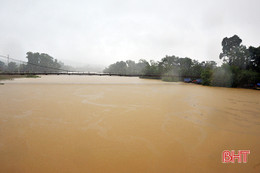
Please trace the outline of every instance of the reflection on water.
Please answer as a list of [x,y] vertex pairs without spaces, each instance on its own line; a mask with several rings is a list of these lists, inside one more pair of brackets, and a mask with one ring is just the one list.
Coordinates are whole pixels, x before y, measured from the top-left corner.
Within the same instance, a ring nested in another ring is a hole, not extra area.
[[[6,81],[0,87],[0,172],[120,172],[235,172],[260,172],[260,163],[260,92],[255,90],[206,87],[196,85],[179,83],[168,83],[157,80],[148,80],[128,77],[60,76],[42,76],[42,78],[32,79],[16,79],[12,81]],[[227,150],[237,150],[241,149],[252,150],[247,164],[221,164],[221,152]]]

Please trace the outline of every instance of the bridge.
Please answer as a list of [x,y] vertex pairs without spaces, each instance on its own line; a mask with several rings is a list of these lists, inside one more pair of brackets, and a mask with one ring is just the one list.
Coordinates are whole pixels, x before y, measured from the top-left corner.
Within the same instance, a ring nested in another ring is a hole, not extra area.
[[37,64],[35,64],[19,60],[11,58],[8,56],[6,56],[0,55],[0,57],[4,58],[8,61],[7,62],[8,65],[10,61],[18,62],[19,64],[28,65],[29,65],[42,68],[47,70],[37,72],[23,71],[18,69],[18,71],[0,71],[0,75],[78,75],[97,76],[113,76],[132,77],[137,77],[144,78],[159,79],[165,77],[173,77],[179,79],[187,78],[196,79],[200,78],[200,76],[184,76],[174,75],[164,74],[160,75],[156,74],[129,74],[109,73],[105,73],[89,72],[71,71],[64,69],[52,67],[45,66]]
[[197,76],[185,76],[169,75],[165,75],[141,74],[125,74],[109,73],[105,73],[81,72],[37,72],[39,73],[35,72],[5,72],[1,73],[0,71],[0,75],[26,75],[24,76],[31,75],[79,75],[96,76],[113,76],[130,77],[138,77],[142,78],[159,79],[165,77],[174,77],[180,79],[186,78],[197,79],[201,77]]

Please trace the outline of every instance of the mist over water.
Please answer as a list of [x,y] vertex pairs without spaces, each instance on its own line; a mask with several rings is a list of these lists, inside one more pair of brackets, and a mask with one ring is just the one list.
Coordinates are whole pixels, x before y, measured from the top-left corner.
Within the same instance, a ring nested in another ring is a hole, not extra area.
[[[132,77],[65,76],[44,76],[35,79],[29,78],[3,81],[4,85],[0,85],[0,172],[122,172],[236,172],[260,172],[260,143],[259,139],[260,135],[260,94],[256,90],[209,87],[179,82],[169,83],[158,80],[149,80]],[[223,150],[238,150],[245,149],[252,151],[247,164],[221,164],[221,155]]]

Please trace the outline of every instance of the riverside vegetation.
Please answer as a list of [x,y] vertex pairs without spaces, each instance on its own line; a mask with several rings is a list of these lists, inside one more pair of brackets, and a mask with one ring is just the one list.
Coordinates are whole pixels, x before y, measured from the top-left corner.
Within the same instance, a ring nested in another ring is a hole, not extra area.
[[188,76],[195,79],[198,77],[202,79],[202,84],[211,86],[232,87],[252,87],[258,82],[260,82],[260,46],[258,47],[249,46],[249,48],[242,44],[242,40],[236,35],[229,38],[227,37],[222,40],[222,51],[218,57],[223,60],[223,64],[219,67],[215,61],[204,61],[200,62],[196,60],[187,57],[183,58],[175,56],[166,56],[157,62],[152,60],[149,62],[143,59],[142,59],[137,63],[131,60],[124,61],[120,61],[112,64],[103,71],[106,73],[131,74],[153,75],[160,76],[159,79],[166,81],[182,81],[183,77],[178,76]]

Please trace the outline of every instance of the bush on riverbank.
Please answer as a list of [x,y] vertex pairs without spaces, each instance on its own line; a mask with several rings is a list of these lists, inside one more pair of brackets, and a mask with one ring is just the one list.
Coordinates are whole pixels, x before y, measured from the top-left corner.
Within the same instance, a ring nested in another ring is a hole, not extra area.
[[209,85],[207,86],[211,85],[212,81],[212,69],[208,68],[205,68],[201,73],[202,84],[205,85]]

